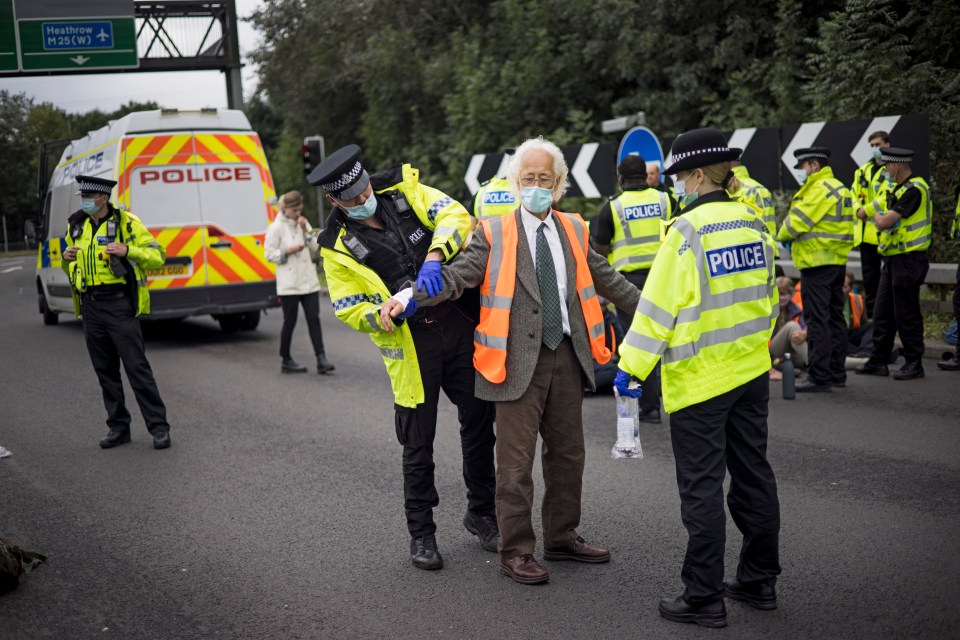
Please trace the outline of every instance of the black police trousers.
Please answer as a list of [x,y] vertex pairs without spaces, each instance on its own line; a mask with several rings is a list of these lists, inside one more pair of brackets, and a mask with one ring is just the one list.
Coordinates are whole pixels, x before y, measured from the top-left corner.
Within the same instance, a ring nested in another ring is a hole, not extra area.
[[[643,393],[638,401],[638,409],[642,412],[660,408],[661,384],[661,366],[659,358],[654,368],[647,378],[643,382]],[[649,274],[649,269],[641,269],[633,271],[620,273],[630,282],[642,290]],[[626,336],[630,329],[635,310],[628,312],[617,307],[616,312],[623,331],[623,336]]]
[[820,384],[844,383],[846,379],[845,361],[847,350],[847,326],[843,315],[844,303],[843,285],[845,276],[845,267],[841,265],[825,265],[801,270],[803,316],[807,326],[809,347],[808,370],[810,381]]
[[433,458],[439,399],[441,389],[458,408],[464,480],[467,490],[468,510],[477,515],[495,515],[494,421],[495,409],[492,403],[475,398],[475,371],[473,363],[473,341],[475,324],[451,303],[427,311],[426,319],[408,321],[415,346],[424,390],[424,402],[413,408],[395,405],[395,424],[398,441],[402,445],[405,508],[408,530],[413,538],[436,532],[432,509],[440,503],[435,483]]
[[924,283],[929,267],[927,251],[916,251],[886,257],[881,275],[874,318],[874,346],[871,363],[887,364],[893,349],[895,338],[898,332],[903,347],[901,352],[906,362],[920,361],[924,352],[924,324],[920,304],[920,289]]
[[126,407],[120,369],[122,363],[149,432],[153,434],[169,430],[165,406],[160,396],[151,367],[146,357],[144,342],[139,321],[136,317],[131,297],[124,292],[101,293],[94,290],[83,295],[81,302],[82,317],[86,344],[93,366],[100,383],[107,416],[107,424],[109,429],[130,432],[131,415]]
[[719,396],[670,414],[671,438],[675,459],[683,522],[688,532],[688,544],[681,575],[685,588],[683,599],[694,606],[722,600],[726,527],[723,494],[725,468],[729,470],[731,478],[727,502],[731,515],[743,538],[736,578],[739,582],[764,582],[773,586],[780,572],[779,553],[780,510],[774,473],[766,458],[769,391],[769,374],[765,372],[761,376]]

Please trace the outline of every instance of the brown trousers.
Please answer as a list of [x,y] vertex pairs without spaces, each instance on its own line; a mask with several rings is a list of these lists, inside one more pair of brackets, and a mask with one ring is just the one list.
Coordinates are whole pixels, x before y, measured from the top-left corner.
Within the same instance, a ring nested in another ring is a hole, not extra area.
[[534,497],[533,468],[538,432],[543,440],[541,453],[545,489],[542,506],[543,544],[548,549],[566,546],[576,539],[581,513],[581,495],[585,453],[582,419],[583,381],[581,369],[569,338],[565,338],[554,352],[542,345],[531,385],[520,399],[496,403],[497,438],[496,443],[496,510],[501,539],[499,553],[505,558],[534,553],[536,540],[531,517]]

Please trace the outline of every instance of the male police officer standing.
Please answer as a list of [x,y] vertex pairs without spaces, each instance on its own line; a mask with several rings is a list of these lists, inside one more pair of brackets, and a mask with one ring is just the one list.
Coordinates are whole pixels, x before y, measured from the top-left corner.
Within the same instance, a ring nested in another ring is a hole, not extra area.
[[397,166],[369,176],[358,160],[362,149],[350,144],[329,155],[309,176],[310,182],[327,190],[326,199],[334,208],[319,242],[330,294],[336,316],[347,325],[370,336],[383,357],[395,396],[395,423],[397,439],[403,447],[404,495],[412,565],[430,571],[442,568],[444,562],[437,547],[433,509],[440,503],[434,479],[433,446],[437,422],[437,409],[441,388],[458,407],[464,479],[467,489],[468,507],[463,526],[489,551],[497,551],[499,532],[495,516],[494,407],[474,396],[473,339],[478,310],[463,304],[448,303],[412,314],[397,332],[387,332],[380,321],[380,305],[412,279],[435,296],[443,287],[440,264],[458,254],[470,229],[469,215],[462,205],[438,190],[420,183],[418,171],[409,165]]
[[803,311],[808,328],[810,347],[808,379],[797,384],[796,392],[830,392],[833,386],[846,386],[845,364],[847,339],[846,323],[843,315],[844,303],[843,285],[848,254],[852,248],[854,239],[853,198],[849,189],[836,179],[828,162],[830,150],[822,146],[795,150],[794,154],[798,162],[795,168],[803,170],[806,176],[804,183],[793,199],[790,211],[777,236],[778,241],[792,242],[792,254],[795,265],[801,272]]
[[893,348],[895,335],[899,333],[903,347],[902,352],[906,362],[894,376],[897,381],[921,378],[925,376],[921,361],[924,351],[924,326],[920,303],[920,291],[929,269],[928,251],[932,238],[932,202],[929,186],[923,178],[912,173],[910,162],[914,152],[908,149],[883,147],[880,160],[884,165],[884,178],[894,185],[888,187],[888,211],[869,218],[863,208],[858,211],[858,217],[874,224],[879,232],[879,254],[884,257],[874,313],[874,349],[868,362],[856,368],[856,374],[885,376],[889,374],[887,365]]
[[125,405],[120,366],[122,362],[149,431],[154,438],[153,448],[162,449],[171,445],[165,406],[159,394],[150,365],[146,358],[143,338],[137,317],[149,311],[149,293],[146,287],[146,270],[159,268],[165,263],[165,252],[137,217],[110,204],[109,197],[116,181],[79,175],[77,179],[82,209],[70,215],[62,266],[70,280],[76,316],[82,317],[87,348],[100,383],[108,418],[109,434],[99,442],[103,449],[130,442],[130,414]]
[[[631,155],[624,158],[617,168],[622,192],[604,205],[591,224],[591,244],[595,251],[608,257],[609,263],[631,283],[642,290],[661,244],[661,225],[670,218],[675,208],[671,199],[665,191],[649,186],[647,179],[647,162],[638,155]],[[660,423],[660,399],[659,368],[655,368],[646,381],[643,394],[638,403],[641,422]],[[621,325],[625,329],[631,325],[633,315],[618,308],[617,315]]]

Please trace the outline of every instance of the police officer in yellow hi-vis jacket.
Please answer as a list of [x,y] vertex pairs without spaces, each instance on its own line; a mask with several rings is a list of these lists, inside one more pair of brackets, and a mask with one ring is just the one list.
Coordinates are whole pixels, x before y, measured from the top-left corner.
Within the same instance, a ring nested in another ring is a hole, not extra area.
[[772,193],[762,184],[750,176],[748,169],[737,160],[733,164],[733,173],[740,185],[740,189],[730,196],[735,199],[750,203],[761,212],[763,221],[772,237],[776,235],[776,214],[773,202]]
[[474,198],[473,215],[478,219],[502,216],[512,213],[517,206],[516,199],[512,193],[509,181],[505,177],[496,176],[483,183]]
[[886,210],[887,183],[882,176],[883,165],[880,159],[880,148],[891,145],[889,135],[886,131],[873,131],[867,139],[872,150],[871,158],[855,171],[850,189],[853,195],[855,212],[863,209],[868,220],[855,220],[854,247],[859,248],[865,295],[866,314],[872,318],[878,289],[882,265],[881,257],[878,250],[878,230],[868,219]]
[[[766,458],[770,357],[767,345],[780,307],[774,281],[774,243],[753,207],[729,198],[740,186],[731,171],[731,161],[738,158],[742,150],[728,148],[722,133],[712,129],[699,129],[678,135],[671,148],[673,163],[664,173],[675,175],[675,193],[683,205],[683,215],[673,222],[651,269],[631,327],[621,346],[620,370],[615,385],[625,394],[630,374],[642,380],[662,361],[663,400],[669,414],[682,516],[689,538],[681,575],[685,588],[680,597],[662,599],[658,609],[669,620],[716,628],[727,625],[723,596],[742,600],[759,609],[776,609],[775,582],[780,571],[778,546],[780,519],[775,476]],[[726,502],[743,539],[735,581],[724,582],[725,517],[722,492],[726,466],[732,475]]]
[[165,406],[161,398],[146,353],[138,316],[149,313],[150,304],[145,271],[162,267],[165,261],[165,251],[136,216],[110,204],[109,198],[116,181],[78,174],[77,179],[82,208],[69,217],[62,266],[71,283],[75,314],[82,319],[87,348],[100,383],[107,414],[108,435],[99,442],[103,449],[130,442],[131,416],[125,405],[120,366],[122,362],[155,448],[164,449],[171,445]]
[[[672,216],[675,208],[671,198],[665,191],[648,186],[646,160],[638,155],[630,155],[621,160],[617,171],[622,192],[606,202],[591,222],[591,245],[597,253],[607,256],[611,266],[639,289],[643,289],[651,267],[661,244],[663,226]],[[659,370],[657,367],[647,379],[643,395],[638,401],[640,421],[650,423],[661,423],[660,408]],[[617,308],[617,316],[622,327],[627,328],[631,325],[633,313]]]
[[493,405],[474,397],[473,336],[477,322],[476,309],[465,303],[449,303],[410,315],[397,331],[387,332],[380,321],[380,305],[411,279],[434,295],[443,287],[439,266],[459,253],[470,228],[470,217],[462,205],[443,193],[419,182],[419,172],[406,163],[369,176],[358,160],[362,150],[357,145],[347,145],[329,156],[311,173],[308,181],[327,190],[326,200],[334,207],[326,228],[318,240],[335,315],[347,325],[368,335],[381,352],[395,395],[395,433],[403,449],[404,497],[412,564],[424,570],[441,569],[443,561],[436,542],[433,509],[440,503],[434,479],[433,445],[437,420],[437,407],[441,389],[458,406],[464,478],[469,503],[463,526],[479,538],[483,549],[496,552],[499,539],[495,508]]
[[794,154],[798,161],[796,167],[805,173],[804,183],[794,196],[789,213],[778,233],[777,239],[790,244],[794,264],[801,274],[803,315],[808,328],[809,353],[808,378],[796,385],[796,392],[830,392],[833,386],[844,387],[846,382],[845,362],[847,347],[847,329],[843,314],[844,304],[843,286],[848,255],[853,246],[854,222],[853,198],[848,188],[836,179],[828,162],[831,151],[823,146],[795,150]]
[[913,174],[910,164],[914,151],[902,148],[884,147],[881,151],[881,161],[884,165],[884,177],[890,185],[886,211],[870,218],[861,210],[857,216],[875,225],[879,233],[879,252],[884,258],[875,308],[873,352],[869,360],[855,370],[857,374],[887,376],[889,371],[887,366],[894,344],[895,335],[899,333],[905,363],[893,377],[897,380],[910,380],[924,377],[922,358],[924,351],[924,321],[920,306],[920,292],[930,266],[927,252],[932,240],[932,200],[929,186],[923,178]]

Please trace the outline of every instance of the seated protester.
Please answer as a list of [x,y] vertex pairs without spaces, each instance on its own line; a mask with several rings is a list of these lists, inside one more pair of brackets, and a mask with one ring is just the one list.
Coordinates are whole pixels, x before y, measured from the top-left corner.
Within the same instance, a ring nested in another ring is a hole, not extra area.
[[843,287],[844,297],[844,317],[847,327],[847,355],[857,358],[869,358],[872,350],[873,325],[866,318],[864,297],[852,289],[855,278],[853,272],[847,271]]
[[[783,360],[785,354],[789,352],[796,368],[803,368],[807,365],[808,357],[808,349],[806,325],[803,319],[802,308],[794,299],[794,283],[788,276],[775,278],[779,294],[780,313],[775,323],[773,336],[769,344],[771,357],[776,365]],[[774,368],[770,373],[770,379],[775,380],[783,379],[780,371]]]
[[617,351],[617,346],[622,340],[624,336],[623,328],[618,319],[616,312],[610,308],[608,301],[601,298],[600,300],[605,330],[605,345],[613,354],[610,360],[604,366],[595,360],[593,362],[597,393],[612,393],[612,386],[618,370],[619,355]]

